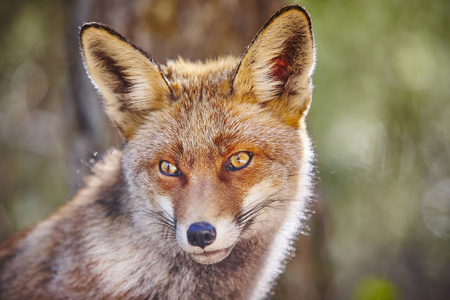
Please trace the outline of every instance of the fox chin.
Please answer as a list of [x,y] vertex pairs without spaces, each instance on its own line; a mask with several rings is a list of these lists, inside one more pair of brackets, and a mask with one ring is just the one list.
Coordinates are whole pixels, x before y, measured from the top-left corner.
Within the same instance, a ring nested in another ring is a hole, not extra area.
[[313,175],[312,161],[314,156],[305,121],[311,102],[315,49],[310,17],[304,8],[298,5],[289,5],[276,12],[262,28],[240,58],[224,57],[196,63],[181,59],[169,60],[164,66],[108,26],[98,23],[88,23],[82,26],[80,33],[82,56],[89,76],[103,98],[105,110],[124,140],[122,149],[111,150],[94,168],[85,185],[73,199],[46,220],[0,244],[0,299],[263,299],[268,296],[292,251],[292,244],[305,218],[305,209],[311,195]]

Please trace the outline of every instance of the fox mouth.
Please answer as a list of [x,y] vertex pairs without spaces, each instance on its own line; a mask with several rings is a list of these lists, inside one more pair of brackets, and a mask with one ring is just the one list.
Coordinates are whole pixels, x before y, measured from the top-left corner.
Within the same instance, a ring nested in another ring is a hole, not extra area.
[[197,262],[203,264],[212,264],[217,263],[221,261],[227,257],[230,253],[233,247],[229,247],[229,248],[211,251],[205,251],[202,253],[190,253],[191,257]]

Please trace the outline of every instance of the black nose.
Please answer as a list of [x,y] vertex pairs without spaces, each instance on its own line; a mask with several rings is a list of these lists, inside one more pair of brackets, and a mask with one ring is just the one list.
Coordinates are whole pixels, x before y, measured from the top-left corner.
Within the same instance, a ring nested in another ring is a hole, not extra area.
[[210,224],[206,222],[197,222],[199,223],[194,223],[190,225],[187,231],[187,238],[190,245],[197,246],[204,248],[214,242],[216,237],[216,231],[214,227]]

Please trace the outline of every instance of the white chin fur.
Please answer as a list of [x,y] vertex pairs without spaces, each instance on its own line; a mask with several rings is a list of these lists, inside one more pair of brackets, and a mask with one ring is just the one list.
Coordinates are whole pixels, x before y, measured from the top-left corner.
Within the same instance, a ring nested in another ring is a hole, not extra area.
[[230,253],[233,247],[230,247],[225,249],[213,251],[207,251],[198,254],[190,253],[191,257],[197,262],[201,264],[214,264],[219,262],[226,258]]

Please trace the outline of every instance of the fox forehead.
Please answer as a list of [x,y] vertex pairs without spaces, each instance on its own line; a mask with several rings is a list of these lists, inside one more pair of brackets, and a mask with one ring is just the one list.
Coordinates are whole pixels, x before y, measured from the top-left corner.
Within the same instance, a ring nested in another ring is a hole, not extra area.
[[153,153],[163,153],[163,156],[171,158],[177,162],[183,161],[190,162],[202,156],[210,157],[226,156],[235,151],[250,151],[256,148],[265,150],[267,155],[275,156],[284,151],[294,152],[300,148],[294,146],[300,142],[295,128],[285,125],[267,111],[259,104],[248,101],[243,101],[242,97],[230,93],[230,85],[238,64],[238,59],[231,57],[218,60],[194,63],[182,60],[170,61],[161,69],[174,90],[174,98],[169,106],[164,109],[150,113],[134,138],[129,142],[131,147],[137,147]]
[[[184,92],[188,92],[203,87],[210,89],[216,88],[225,83],[229,84],[236,71],[239,61],[236,57],[229,56],[217,59],[211,59],[204,62],[200,61],[194,62],[186,61],[180,57],[176,60],[168,60],[166,64],[161,66],[162,72],[173,88],[181,90],[177,96],[182,96]],[[213,89],[217,92],[229,92],[229,89]]]

